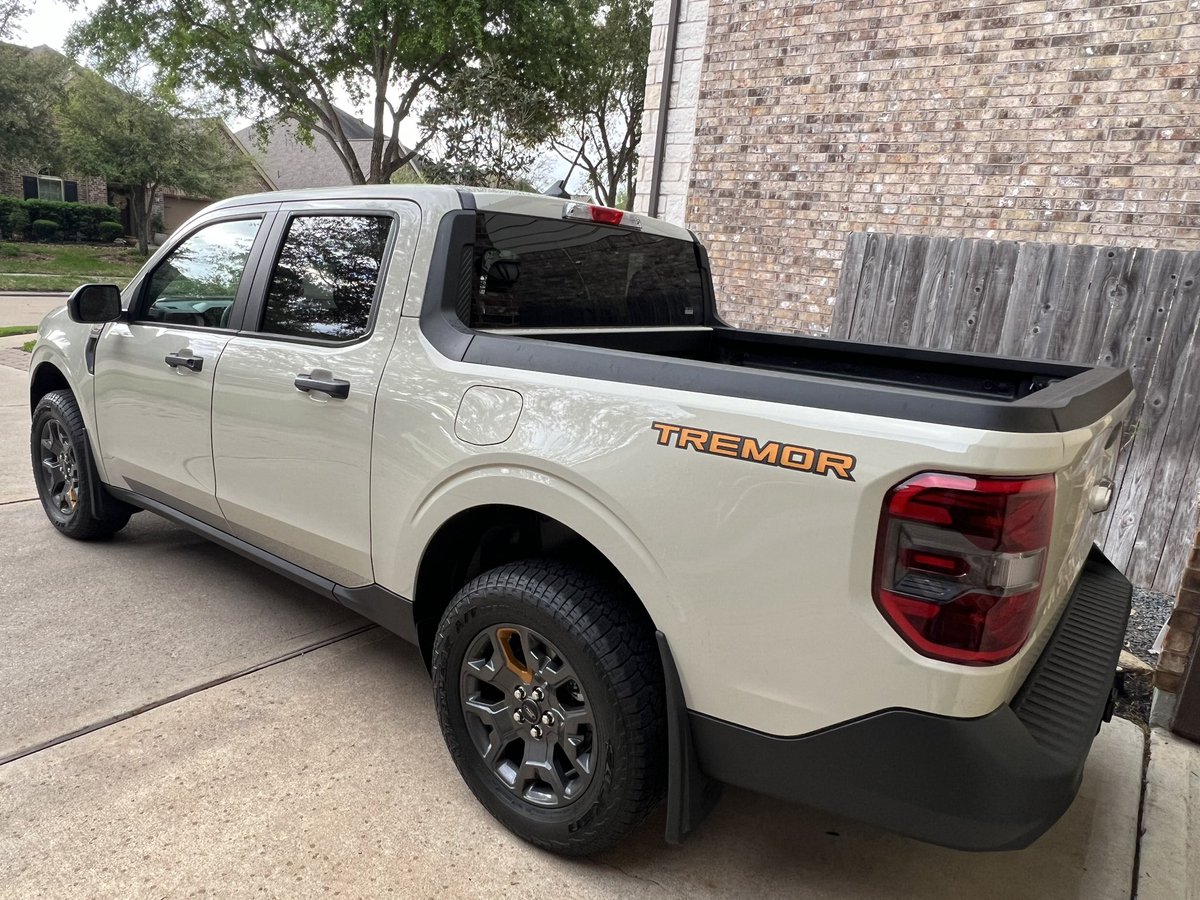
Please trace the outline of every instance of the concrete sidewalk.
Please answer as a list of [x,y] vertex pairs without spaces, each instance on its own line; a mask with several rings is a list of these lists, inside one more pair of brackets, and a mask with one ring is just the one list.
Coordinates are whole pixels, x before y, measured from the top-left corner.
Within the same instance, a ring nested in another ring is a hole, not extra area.
[[1162,728],[1155,727],[1151,730],[1143,814],[1143,833],[1141,837],[1137,900],[1200,900],[1200,746],[1174,735]]

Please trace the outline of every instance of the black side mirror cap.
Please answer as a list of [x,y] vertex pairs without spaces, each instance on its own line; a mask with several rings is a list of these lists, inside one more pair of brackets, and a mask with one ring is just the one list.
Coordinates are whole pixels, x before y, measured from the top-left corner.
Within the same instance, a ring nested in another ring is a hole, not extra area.
[[68,315],[73,321],[81,323],[104,323],[114,321],[121,318],[123,314],[120,289],[116,285],[108,284],[84,284],[77,288],[70,296],[67,302]]

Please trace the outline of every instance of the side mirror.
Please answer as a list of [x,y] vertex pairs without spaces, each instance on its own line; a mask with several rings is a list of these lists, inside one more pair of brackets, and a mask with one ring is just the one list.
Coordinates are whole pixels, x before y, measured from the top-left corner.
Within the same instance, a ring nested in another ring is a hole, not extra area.
[[67,302],[68,315],[73,321],[81,323],[103,323],[117,320],[122,316],[121,297],[120,289],[116,285],[106,284],[83,284],[72,293]]

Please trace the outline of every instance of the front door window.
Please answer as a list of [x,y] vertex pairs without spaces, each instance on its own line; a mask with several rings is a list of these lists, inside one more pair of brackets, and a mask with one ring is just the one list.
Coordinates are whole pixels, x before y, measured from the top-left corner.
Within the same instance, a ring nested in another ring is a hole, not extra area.
[[174,248],[157,266],[151,275],[141,302],[139,320],[162,324],[217,328],[228,327],[230,313],[261,221],[257,218],[214,223],[195,232]]

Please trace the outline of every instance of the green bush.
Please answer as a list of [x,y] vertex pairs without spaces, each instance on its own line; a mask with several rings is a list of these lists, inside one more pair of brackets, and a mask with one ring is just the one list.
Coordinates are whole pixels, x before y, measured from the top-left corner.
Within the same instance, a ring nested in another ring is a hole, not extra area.
[[124,230],[121,224],[116,222],[103,221],[97,224],[97,234],[98,240],[104,243],[111,243],[123,235]]
[[0,197],[0,225],[5,225],[7,234],[1,236],[11,236],[15,233],[23,233],[23,229],[11,225],[12,216],[17,213],[23,213],[26,223],[33,220],[41,220],[55,222],[61,234],[70,239],[96,240],[100,237],[98,229],[101,222],[118,222],[120,213],[115,206],[35,200],[20,200],[13,198]]
[[0,214],[0,223],[4,223],[6,236],[14,237],[19,235],[23,237],[28,233],[30,221],[27,211],[22,207],[15,207]]
[[31,232],[34,239],[41,242],[47,242],[57,238],[60,232],[59,224],[53,220],[43,219],[35,219],[31,225]]

